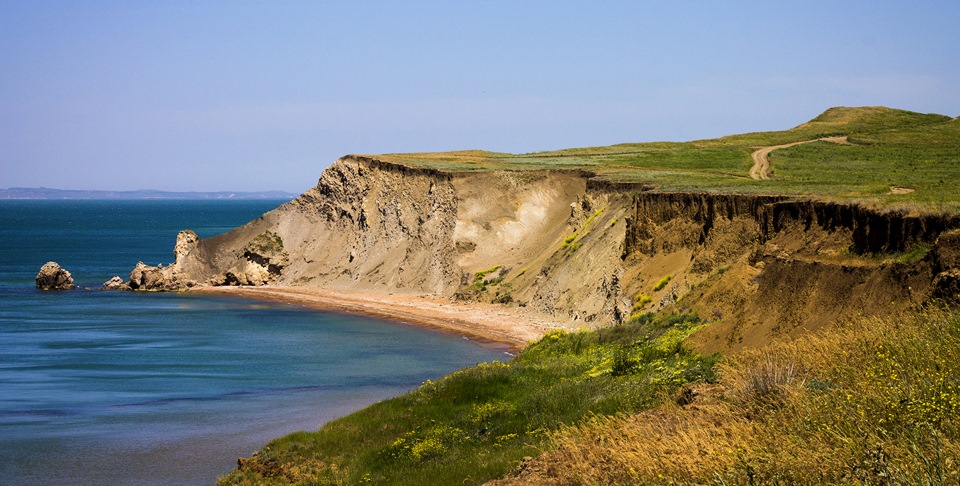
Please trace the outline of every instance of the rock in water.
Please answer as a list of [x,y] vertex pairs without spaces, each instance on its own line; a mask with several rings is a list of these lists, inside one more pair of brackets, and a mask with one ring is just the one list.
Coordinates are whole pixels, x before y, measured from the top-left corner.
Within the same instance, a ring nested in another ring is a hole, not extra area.
[[129,285],[132,290],[159,290],[163,288],[164,284],[164,276],[161,268],[145,265],[142,261],[138,263],[130,275],[130,281]]
[[153,266],[146,265],[142,262],[138,262],[137,266],[131,272],[128,286],[130,290],[139,291],[180,291],[196,285],[195,281],[184,278],[179,270],[178,264],[171,264],[165,267],[161,265]]
[[130,288],[126,282],[122,278],[118,276],[113,276],[110,280],[106,282],[102,285],[101,290],[129,290]]
[[64,269],[57,262],[49,262],[42,266],[36,277],[36,288],[44,290],[67,290],[75,288],[74,281],[70,272]]

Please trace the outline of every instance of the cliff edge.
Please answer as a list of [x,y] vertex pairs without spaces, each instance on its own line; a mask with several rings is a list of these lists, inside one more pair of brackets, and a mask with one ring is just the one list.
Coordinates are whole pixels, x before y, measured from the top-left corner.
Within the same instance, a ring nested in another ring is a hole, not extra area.
[[201,239],[188,230],[177,236],[176,263],[163,268],[139,266],[130,277],[134,288],[167,290],[196,285],[276,285],[370,293],[425,294],[453,299],[492,302],[557,319],[571,328],[613,326],[641,313],[662,310],[693,311],[712,324],[693,339],[705,351],[756,345],[781,335],[791,335],[855,315],[870,315],[939,298],[956,298],[959,239],[960,217],[878,210],[854,204],[772,195],[659,192],[646,185],[604,181],[583,170],[475,171],[455,172],[403,166],[366,156],[345,156],[325,170],[316,187],[246,225],[216,237]]

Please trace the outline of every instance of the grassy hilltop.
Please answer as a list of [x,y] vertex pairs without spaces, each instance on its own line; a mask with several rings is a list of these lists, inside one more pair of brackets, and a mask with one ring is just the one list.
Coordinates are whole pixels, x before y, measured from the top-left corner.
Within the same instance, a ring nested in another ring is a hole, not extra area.
[[[853,231],[840,225],[835,231],[800,222],[765,246],[740,238],[749,228],[718,217],[710,235],[722,243],[693,254],[698,238],[707,241],[697,225],[677,217],[651,230],[649,254],[613,255],[626,269],[618,283],[633,288],[631,317],[613,327],[548,334],[505,363],[487,363],[468,368],[325,425],[320,431],[295,433],[275,440],[219,482],[224,485],[301,484],[550,484],[554,485],[713,484],[960,484],[960,284],[960,228],[945,227],[936,242],[924,243],[909,253],[856,255],[844,247]],[[893,218],[903,212],[960,212],[960,119],[875,107],[833,109],[791,130],[744,134],[694,142],[629,144],[517,155],[474,151],[464,152],[378,155],[381,161],[448,171],[575,169],[590,171],[600,180],[648,184],[654,191],[797,195],[872,205],[878,218]],[[741,350],[708,355],[696,347],[697,335],[716,333],[725,312],[744,327],[757,326],[734,313],[756,302],[784,333],[765,334]],[[795,323],[774,307],[801,305],[799,313],[816,314],[800,304],[835,298],[844,309],[865,295],[881,309],[870,318],[856,312],[785,337]],[[598,248],[616,248],[625,241],[613,214],[581,249],[563,252],[578,234],[563,241],[553,262],[582,261],[596,267]],[[737,254],[681,289],[682,275],[664,269],[675,263],[678,268],[709,252]],[[750,172],[758,149],[799,143],[770,151],[768,179],[752,179]],[[945,291],[930,300],[910,300],[934,275]],[[653,312],[652,296],[669,284],[679,295]],[[580,228],[607,216],[600,207]],[[658,280],[639,278],[640,264]],[[799,288],[775,285],[787,281],[801,282]],[[582,265],[572,275],[584,280]],[[677,194],[654,195],[668,200]]]
[[[901,205],[953,211],[960,209],[960,188],[955,182],[960,180],[960,119],[934,114],[923,114],[881,107],[849,108],[839,107],[830,109],[814,119],[789,130],[751,133],[690,142],[657,142],[570,149],[517,155],[478,151],[376,155],[378,159],[412,166],[454,171],[492,170],[581,169],[596,173],[601,180],[649,183],[664,191],[677,191],[809,195],[848,201],[853,200],[887,207]],[[751,154],[760,148],[839,136],[848,136],[848,144],[817,142],[776,150],[770,156],[774,176],[768,180],[753,180],[748,173],[752,165]],[[899,194],[892,187],[914,190]]]

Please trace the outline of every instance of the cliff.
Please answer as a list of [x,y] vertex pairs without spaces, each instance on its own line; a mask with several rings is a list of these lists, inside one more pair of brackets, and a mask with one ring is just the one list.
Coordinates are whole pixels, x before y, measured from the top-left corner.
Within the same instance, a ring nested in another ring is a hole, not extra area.
[[[771,195],[658,192],[648,185],[604,181],[585,170],[449,171],[402,165],[364,156],[345,156],[326,169],[314,189],[231,232],[203,240],[186,231],[178,239],[175,262],[149,284],[139,279],[140,288],[174,288],[192,284],[301,286],[374,293],[401,292],[498,303],[555,317],[573,327],[599,327],[622,322],[634,314],[663,309],[692,310],[713,324],[694,339],[706,350],[745,346],[812,328],[852,315],[885,312],[893,305],[918,304],[936,297],[955,298],[957,258],[958,238],[949,230],[960,227],[958,217],[886,212],[857,205]],[[139,276],[151,271],[138,267]]]

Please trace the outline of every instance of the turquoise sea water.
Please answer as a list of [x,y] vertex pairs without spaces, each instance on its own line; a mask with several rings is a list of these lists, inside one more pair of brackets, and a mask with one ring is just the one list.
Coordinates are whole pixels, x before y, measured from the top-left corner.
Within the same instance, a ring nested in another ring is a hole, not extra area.
[[479,345],[458,336],[361,316],[319,312],[295,306],[222,297],[85,290],[42,292],[34,289],[33,277],[45,261],[54,260],[72,272],[78,284],[95,288],[115,274],[125,278],[139,259],[149,264],[170,263],[177,231],[189,227],[203,237],[220,233],[243,223],[278,205],[279,201],[0,201],[0,484],[208,484],[235,466],[237,457],[252,454],[269,439],[292,431],[316,429],[324,422],[463,367],[503,357],[502,350]]

